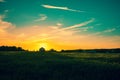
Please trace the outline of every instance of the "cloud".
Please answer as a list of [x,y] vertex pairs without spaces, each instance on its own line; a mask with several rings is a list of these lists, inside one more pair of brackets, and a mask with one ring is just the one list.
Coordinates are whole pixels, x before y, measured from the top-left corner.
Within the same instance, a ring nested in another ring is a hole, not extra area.
[[88,31],[88,30],[93,28],[93,26],[87,26],[89,27],[80,28],[80,30],[84,31]]
[[103,32],[107,33],[112,32],[116,30],[116,28],[111,28],[113,29],[108,29],[104,31]]
[[39,14],[40,18],[34,21],[43,21],[47,19],[47,16],[44,14],[40,14],[40,16]]
[[58,26],[62,26],[63,24],[58,22],[56,25]]
[[[93,22],[94,21],[94,18],[91,19],[87,21],[83,22],[79,24],[76,24],[72,26],[69,26],[64,28],[62,27],[62,24],[60,22],[59,25],[56,25],[56,26],[51,26],[50,28],[52,28],[52,30],[49,31],[49,34],[48,34],[50,37],[51,35],[53,36],[54,33],[54,39],[55,37],[59,37],[58,34],[63,34],[63,35],[70,34],[72,35],[72,34],[74,34],[81,31],[80,30],[75,28],[78,28],[86,25]],[[91,28],[91,26],[90,27],[86,27],[87,28],[81,29],[82,31],[88,30],[88,28]],[[61,25],[59,26],[59,25]]]
[[5,0],[0,0],[0,2],[5,2]]
[[116,30],[116,28],[110,28],[112,29],[107,29],[100,32],[97,32],[90,35],[99,35],[107,33],[110,33]]
[[10,22],[3,21],[3,20],[5,16],[4,15],[0,15],[0,34],[4,34],[8,32],[6,31],[9,30],[13,28],[14,28],[14,24],[13,26]]
[[56,9],[69,11],[78,12],[85,12],[83,11],[78,10],[67,8],[69,7],[62,7],[58,6],[46,5],[42,4],[44,5],[41,5],[42,7],[52,9]]
[[75,28],[84,26],[94,21],[94,18],[88,21],[86,21],[84,22],[79,24],[75,24],[75,25],[64,28],[60,29],[62,30],[66,30],[73,29]]
[[10,11],[8,10],[4,10],[4,13],[8,13]]
[[[119,45],[120,43],[120,36],[102,36],[102,37],[98,35],[90,35],[89,37],[89,33],[83,33],[81,34],[76,32],[80,30],[76,28],[82,27],[83,29],[84,27],[81,26],[87,26],[86,25],[91,23],[95,20],[93,19],[91,19],[87,21],[83,22],[79,24],[75,24],[75,25],[64,28],[62,25],[48,26],[40,25],[21,27],[14,27],[14,25],[12,23],[5,21],[1,18],[0,21],[0,45],[13,45],[20,46],[26,49],[32,50],[36,50],[40,48],[40,44],[44,43],[48,43],[46,44],[50,47],[47,49],[54,48],[58,50],[65,49],[70,49],[87,48],[113,48],[120,47]],[[91,27],[85,27],[85,29],[85,30],[89,28]],[[106,31],[109,32],[111,31]]]

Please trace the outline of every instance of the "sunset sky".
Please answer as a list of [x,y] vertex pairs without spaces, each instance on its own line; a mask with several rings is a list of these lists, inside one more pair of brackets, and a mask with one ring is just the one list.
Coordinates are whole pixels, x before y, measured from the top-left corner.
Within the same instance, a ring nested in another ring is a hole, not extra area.
[[48,50],[52,48],[57,49],[55,50],[68,49],[83,49],[104,48],[120,48],[120,0],[0,0],[0,46],[4,45],[11,46],[19,46],[29,50],[37,50],[41,47],[45,47]]

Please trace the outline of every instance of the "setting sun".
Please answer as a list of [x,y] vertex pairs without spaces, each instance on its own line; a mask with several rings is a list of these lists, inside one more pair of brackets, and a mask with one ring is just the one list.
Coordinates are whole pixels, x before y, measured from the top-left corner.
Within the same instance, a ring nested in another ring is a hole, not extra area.
[[47,51],[49,48],[49,47],[47,43],[40,43],[38,47],[41,48],[42,47],[46,49]]

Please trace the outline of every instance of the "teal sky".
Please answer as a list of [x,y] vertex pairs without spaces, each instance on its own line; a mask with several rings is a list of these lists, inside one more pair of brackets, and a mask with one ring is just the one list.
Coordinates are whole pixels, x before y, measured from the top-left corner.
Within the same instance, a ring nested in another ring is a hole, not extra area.
[[120,36],[120,0],[0,0],[0,15],[4,15],[5,16],[3,20],[12,24],[16,26],[16,28],[18,28],[27,26],[41,25],[44,27],[50,25],[48,26],[62,25],[62,28],[64,28],[78,24],[94,19],[90,24],[85,25],[81,28],[82,27],[76,27],[77,30],[82,29],[89,28],[87,29],[81,33],[79,34],[99,34],[103,36]]
[[[111,26],[114,25],[119,25],[120,11],[120,1],[118,0],[85,0],[75,0],[77,1],[71,0],[5,0],[5,2],[4,3],[0,3],[0,12],[1,14],[4,13],[5,10],[9,10],[9,14],[7,14],[7,16],[6,20],[11,22],[19,26],[20,25],[25,25],[28,23],[26,22],[31,22],[36,18],[37,18],[39,14],[46,14],[50,19],[48,20],[54,20],[50,22],[55,22],[53,21],[57,19],[59,22],[60,18],[64,18],[65,22],[70,22],[72,24],[73,22],[73,24],[78,22],[83,21],[90,18],[96,18],[100,23],[110,25],[111,22]],[[85,11],[86,12],[80,13],[72,12],[57,10],[46,9],[41,6],[43,4],[58,6],[68,7],[73,9]]]
[[[102,24],[102,26],[107,28],[108,27],[114,27],[120,25],[119,21],[120,17],[120,1],[118,0],[5,0],[5,2],[4,3],[0,3],[0,13],[2,14],[6,13],[3,11],[8,10],[8,13],[6,14],[7,18],[6,16],[5,20],[11,22],[16,25],[18,26],[31,25],[33,21],[39,17],[39,14],[44,14],[48,16],[48,17],[47,21],[43,22],[35,23],[33,24],[55,24],[55,22],[62,22],[66,25],[71,25],[79,23],[83,21],[88,20],[91,18],[95,18],[96,20],[96,24]],[[42,4],[57,6],[66,7],[77,10],[85,11],[85,12],[78,13],[80,12],[75,12],[53,9],[47,9],[41,6]]]

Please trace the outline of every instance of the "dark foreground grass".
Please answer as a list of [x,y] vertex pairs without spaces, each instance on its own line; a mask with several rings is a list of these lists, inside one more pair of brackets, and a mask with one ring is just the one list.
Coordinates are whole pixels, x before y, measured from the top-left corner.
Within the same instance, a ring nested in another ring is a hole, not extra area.
[[105,54],[101,53],[97,54],[81,53],[74,53],[70,54],[62,53],[46,53],[43,55],[40,54],[36,52],[0,52],[0,80],[120,80],[120,54]]

